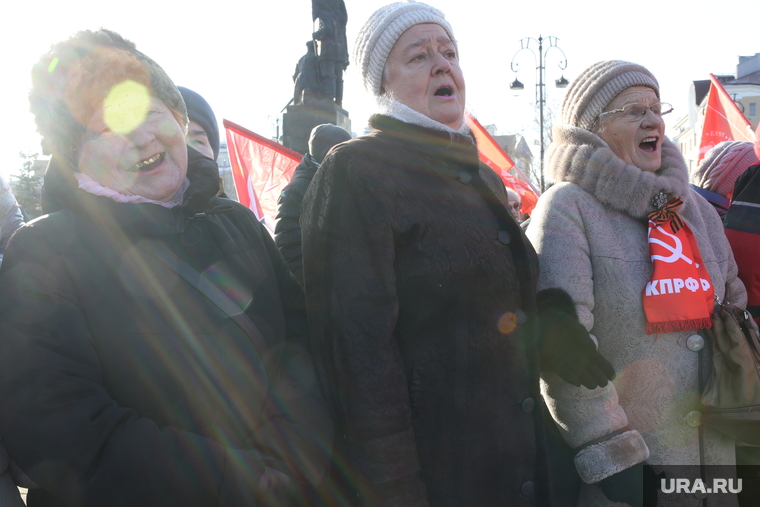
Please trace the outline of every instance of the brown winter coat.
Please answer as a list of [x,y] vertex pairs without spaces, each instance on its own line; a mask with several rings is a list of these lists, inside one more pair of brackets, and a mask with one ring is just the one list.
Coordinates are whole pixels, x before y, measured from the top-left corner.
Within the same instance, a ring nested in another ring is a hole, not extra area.
[[537,271],[536,254],[507,210],[507,199],[501,179],[486,167],[480,167],[473,138],[423,128],[380,115],[371,119],[375,132],[340,145],[322,164],[304,200],[302,216],[305,288],[317,370],[338,419],[340,444],[335,457],[358,491],[365,505],[422,506],[514,506],[545,505],[548,492],[537,352],[532,331]]

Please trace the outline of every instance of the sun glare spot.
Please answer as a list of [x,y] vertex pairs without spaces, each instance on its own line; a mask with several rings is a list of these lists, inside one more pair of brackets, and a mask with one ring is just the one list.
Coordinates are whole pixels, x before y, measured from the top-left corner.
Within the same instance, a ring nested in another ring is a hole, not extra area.
[[126,80],[112,87],[104,101],[104,121],[111,131],[120,134],[127,134],[131,132],[143,123],[147,114],[151,101],[150,93],[144,85],[131,80]]
[[164,135],[170,135],[176,132],[177,126],[177,122],[170,120],[166,120],[161,122],[159,127]]
[[515,314],[511,312],[506,312],[499,320],[497,325],[500,332],[504,334],[510,334],[516,329],[517,325],[517,318]]
[[59,62],[59,58],[58,57],[54,57],[50,63],[48,68],[48,72],[51,73],[54,71],[57,66]]

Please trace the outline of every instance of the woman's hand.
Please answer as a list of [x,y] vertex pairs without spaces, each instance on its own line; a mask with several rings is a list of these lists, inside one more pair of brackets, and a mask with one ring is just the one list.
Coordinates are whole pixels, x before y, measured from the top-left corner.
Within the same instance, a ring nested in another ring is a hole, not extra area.
[[606,386],[609,380],[615,379],[615,371],[613,367],[596,349],[596,345],[583,325],[570,315],[554,308],[549,308],[539,313],[539,335],[541,366],[542,371],[554,372],[567,382],[577,387],[583,386],[589,389]]

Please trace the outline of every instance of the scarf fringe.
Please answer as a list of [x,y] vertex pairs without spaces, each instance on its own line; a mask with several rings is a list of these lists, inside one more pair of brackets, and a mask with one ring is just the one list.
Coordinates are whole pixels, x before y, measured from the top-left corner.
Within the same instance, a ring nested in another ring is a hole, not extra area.
[[682,320],[676,321],[648,323],[646,325],[646,333],[648,334],[677,332],[684,331],[696,331],[700,329],[709,329],[712,325],[712,318],[702,318],[700,319]]

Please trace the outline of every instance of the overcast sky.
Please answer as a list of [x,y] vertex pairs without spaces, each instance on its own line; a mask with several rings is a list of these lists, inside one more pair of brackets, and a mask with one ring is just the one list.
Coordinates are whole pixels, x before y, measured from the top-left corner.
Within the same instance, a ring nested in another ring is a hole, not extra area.
[[[176,2],[160,0],[135,0],[104,2],[97,0],[16,1],[5,7],[0,23],[3,113],[0,123],[0,175],[6,178],[21,166],[18,151],[40,151],[27,101],[31,65],[54,43],[81,29],[109,28],[134,41],[139,49],[159,63],[178,85],[186,86],[202,94],[215,110],[220,124],[223,117],[267,137],[274,136],[278,114],[293,95],[292,73],[312,32],[311,0]],[[718,10],[720,3],[662,0],[654,2],[564,1],[431,0],[430,4],[442,9],[453,26],[465,75],[468,106],[484,125],[496,124],[499,134],[524,133],[530,140],[536,135],[533,109],[536,74],[533,56],[525,50],[517,57],[522,69],[518,77],[527,87],[519,98],[509,92],[509,84],[515,77],[509,66],[522,37],[556,36],[567,58],[568,68],[561,72],[557,65],[562,54],[554,49],[547,54],[547,79],[551,83],[563,73],[570,81],[587,66],[604,59],[628,59],[648,67],[660,81],[662,99],[677,106],[667,123],[671,126],[686,110],[690,80],[708,79],[708,72],[734,74],[739,55],[752,55],[760,51],[760,38],[757,30],[758,2],[743,0],[723,3],[731,10]],[[372,105],[352,64],[346,74],[344,103],[356,133],[362,133]],[[349,46],[370,12],[389,2],[381,0],[347,0]],[[561,103],[562,91],[548,86],[549,105]]]

